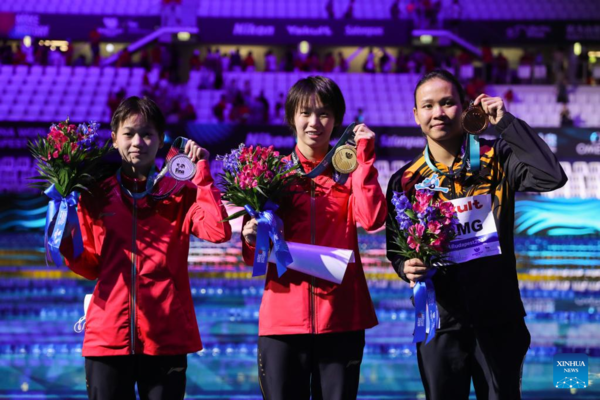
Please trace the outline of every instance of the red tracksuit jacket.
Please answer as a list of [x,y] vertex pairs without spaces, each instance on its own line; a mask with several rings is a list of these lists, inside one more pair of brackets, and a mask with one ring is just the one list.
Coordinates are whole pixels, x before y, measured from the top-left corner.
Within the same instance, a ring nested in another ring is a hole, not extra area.
[[[275,266],[270,264],[266,278],[265,289],[259,314],[259,336],[275,335],[343,332],[371,328],[378,323],[360,260],[357,235],[357,223],[367,230],[374,230],[381,227],[385,221],[387,210],[385,199],[377,179],[378,174],[373,165],[375,160],[374,143],[370,141],[360,140],[357,148],[359,167],[353,172],[344,185],[334,183],[331,170],[313,179],[304,178],[290,190],[294,193],[284,200],[277,213],[283,220],[286,241],[326,246],[354,250],[356,263],[350,263],[341,284],[339,285],[289,269],[279,279]],[[243,251],[245,262],[251,266],[254,258],[254,249],[243,241],[244,247]],[[307,173],[318,165],[309,161],[296,149],[299,160]]]
[[[97,282],[87,313],[82,356],[107,356],[136,354],[159,355],[174,355],[191,353],[202,349],[190,288],[187,263],[190,234],[212,242],[222,242],[231,239],[230,224],[221,222],[227,215],[220,198],[220,192],[214,185],[207,162],[199,161],[196,175],[191,182],[179,182],[167,176],[159,181],[153,193],[166,193],[173,188],[171,194],[160,200],[145,197],[135,201],[122,190],[115,175],[104,181],[90,194],[82,194],[78,210],[85,252],[76,259],[72,259],[72,242],[66,241],[61,250],[66,257],[67,266],[77,274]],[[123,176],[123,184],[131,190],[135,182]]]

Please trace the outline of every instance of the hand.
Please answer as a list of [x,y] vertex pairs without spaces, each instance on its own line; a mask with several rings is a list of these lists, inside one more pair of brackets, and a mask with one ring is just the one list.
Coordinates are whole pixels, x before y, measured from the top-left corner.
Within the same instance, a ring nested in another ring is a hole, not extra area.
[[474,104],[475,105],[481,104],[484,111],[488,116],[491,124],[496,125],[503,117],[506,110],[504,103],[502,98],[498,97],[491,97],[486,94],[481,94],[475,99]]
[[361,123],[356,125],[353,130],[355,134],[354,140],[357,145],[359,140],[374,140],[375,138],[375,133],[368,128],[365,124]]
[[428,272],[431,267],[426,266],[420,259],[413,258],[405,261],[404,266],[404,273],[410,282],[410,288],[414,287],[416,282],[422,280],[426,276]]
[[188,140],[184,148],[184,152],[194,163],[201,160],[208,160],[210,153],[205,149],[201,147],[191,140]]
[[242,235],[247,244],[254,246],[256,243],[257,228],[258,224],[255,218],[253,218],[247,222],[244,226],[242,230]]

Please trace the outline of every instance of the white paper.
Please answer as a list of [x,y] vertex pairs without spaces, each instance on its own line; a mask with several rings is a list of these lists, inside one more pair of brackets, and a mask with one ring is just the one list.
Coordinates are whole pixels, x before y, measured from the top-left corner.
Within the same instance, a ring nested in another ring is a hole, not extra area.
[[[291,242],[287,242],[293,261],[294,262],[286,267],[321,279],[339,284],[342,282],[348,263],[355,261],[353,250],[343,249],[314,245]],[[269,262],[276,263],[275,252],[271,251]]]

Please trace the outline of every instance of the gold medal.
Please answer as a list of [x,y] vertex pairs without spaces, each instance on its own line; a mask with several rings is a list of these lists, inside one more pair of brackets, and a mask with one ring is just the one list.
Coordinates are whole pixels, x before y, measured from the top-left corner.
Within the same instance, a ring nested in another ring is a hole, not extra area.
[[488,117],[485,113],[481,105],[474,106],[472,101],[467,109],[463,111],[462,116],[462,123],[463,127],[468,133],[475,134],[480,134],[488,127],[489,121]]
[[357,169],[358,165],[357,158],[357,153],[355,147],[345,144],[336,149],[332,159],[332,163],[336,171],[343,174],[348,174],[352,172]]

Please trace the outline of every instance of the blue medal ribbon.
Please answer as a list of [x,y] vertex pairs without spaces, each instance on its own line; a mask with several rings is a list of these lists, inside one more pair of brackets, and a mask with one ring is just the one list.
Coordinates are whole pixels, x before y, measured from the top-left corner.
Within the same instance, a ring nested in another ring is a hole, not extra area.
[[456,172],[451,171],[449,172],[444,172],[435,166],[431,159],[428,143],[425,148],[424,155],[426,163],[431,170],[442,175],[453,178],[461,174],[465,167],[468,166],[468,170],[474,174],[478,173],[480,166],[480,146],[479,137],[471,134],[467,134],[468,138],[467,139],[465,153],[463,156],[463,161],[460,169]]
[[[62,266],[62,257],[59,251],[63,236],[66,229],[74,229],[73,236],[74,253],[72,257],[77,258],[83,251],[83,244],[77,211],[77,206],[79,195],[75,190],[63,198],[53,184],[43,192],[50,198],[47,210],[45,232],[45,241],[46,247],[52,259],[57,266]],[[51,224],[55,223],[50,237],[49,232]]]
[[253,276],[261,276],[266,274],[270,248],[269,238],[273,243],[276,259],[276,264],[279,278],[287,271],[287,266],[291,264],[293,260],[288,247],[284,239],[283,224],[282,220],[275,213],[279,205],[267,200],[263,211],[257,212],[251,205],[246,205],[245,208],[249,215],[256,219],[258,224],[257,233],[255,255],[253,269]]
[[425,279],[416,283],[413,289],[413,293],[415,306],[415,323],[413,343],[417,343],[425,341],[428,343],[435,337],[436,331],[439,326],[439,315],[437,307],[434,285],[431,279],[437,270],[431,269],[429,273]]

